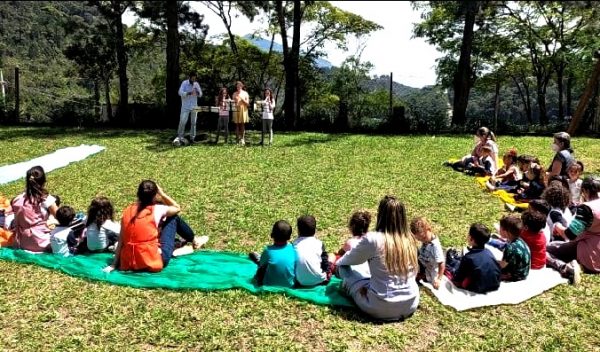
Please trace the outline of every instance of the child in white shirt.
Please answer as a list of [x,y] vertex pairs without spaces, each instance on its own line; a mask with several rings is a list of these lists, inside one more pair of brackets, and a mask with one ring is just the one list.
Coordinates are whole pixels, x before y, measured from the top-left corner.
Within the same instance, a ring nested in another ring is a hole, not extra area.
[[114,210],[113,206],[108,198],[100,196],[93,199],[88,209],[88,212],[86,226],[87,248],[91,251],[104,251],[111,248],[114,249],[119,238],[121,229],[119,223],[114,222]]
[[297,223],[298,233],[298,237],[293,243],[297,253],[298,259],[295,270],[296,280],[301,286],[314,286],[328,281],[331,276],[332,265],[329,261],[329,257],[322,242],[315,237],[316,229],[316,221],[314,217],[310,215],[306,215],[298,218]]

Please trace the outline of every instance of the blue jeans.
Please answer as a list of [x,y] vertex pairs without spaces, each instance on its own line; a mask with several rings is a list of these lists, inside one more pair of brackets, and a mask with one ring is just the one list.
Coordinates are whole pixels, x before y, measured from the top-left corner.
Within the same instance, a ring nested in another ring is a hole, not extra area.
[[162,224],[162,228],[160,232],[160,237],[159,241],[161,246],[161,255],[163,262],[163,266],[166,267],[172,257],[175,246],[175,238],[178,233],[185,241],[192,242],[194,239],[195,235],[193,231],[185,221],[180,216],[174,216],[172,217],[168,217]]

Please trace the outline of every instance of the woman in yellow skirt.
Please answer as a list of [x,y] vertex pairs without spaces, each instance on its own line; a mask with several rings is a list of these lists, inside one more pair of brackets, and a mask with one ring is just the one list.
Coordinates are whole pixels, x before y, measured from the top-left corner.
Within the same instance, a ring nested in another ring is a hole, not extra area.
[[249,97],[248,93],[244,89],[244,84],[239,81],[236,84],[236,91],[233,95],[233,99],[236,106],[236,110],[233,115],[233,121],[236,127],[236,138],[238,143],[241,143],[241,145],[245,145],[245,123],[249,123],[248,105],[249,107]]

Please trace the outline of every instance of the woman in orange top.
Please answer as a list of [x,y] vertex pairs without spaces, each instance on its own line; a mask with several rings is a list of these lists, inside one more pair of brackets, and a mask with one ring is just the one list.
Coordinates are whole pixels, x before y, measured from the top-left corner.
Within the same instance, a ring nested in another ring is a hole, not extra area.
[[144,271],[157,272],[162,270],[168,263],[173,255],[176,234],[180,235],[184,240],[193,243],[194,249],[201,247],[209,239],[205,236],[195,237],[193,230],[179,217],[180,206],[154,182],[150,180],[140,182],[137,193],[138,201],[128,206],[123,213],[120,238],[115,253],[115,257],[112,265],[103,270],[109,272],[116,268],[126,271]]

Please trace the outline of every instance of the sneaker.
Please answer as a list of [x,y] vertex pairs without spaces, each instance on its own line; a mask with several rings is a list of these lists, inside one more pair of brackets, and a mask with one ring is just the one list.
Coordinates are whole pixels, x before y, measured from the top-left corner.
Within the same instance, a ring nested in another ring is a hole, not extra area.
[[260,262],[260,255],[256,252],[250,252],[248,255],[249,259],[256,264],[259,264]]
[[192,254],[194,251],[193,247],[188,245],[174,250],[172,255],[173,257],[177,257],[185,255]]
[[199,249],[206,244],[209,240],[209,236],[195,236],[193,242],[193,249],[195,250]]
[[508,211],[513,212],[515,211],[516,207],[514,205],[507,203],[505,203],[505,207]]
[[573,260],[568,264],[572,269],[572,273],[571,282],[573,286],[578,286],[581,282],[581,272],[582,270],[580,264],[576,261],[578,260]]

